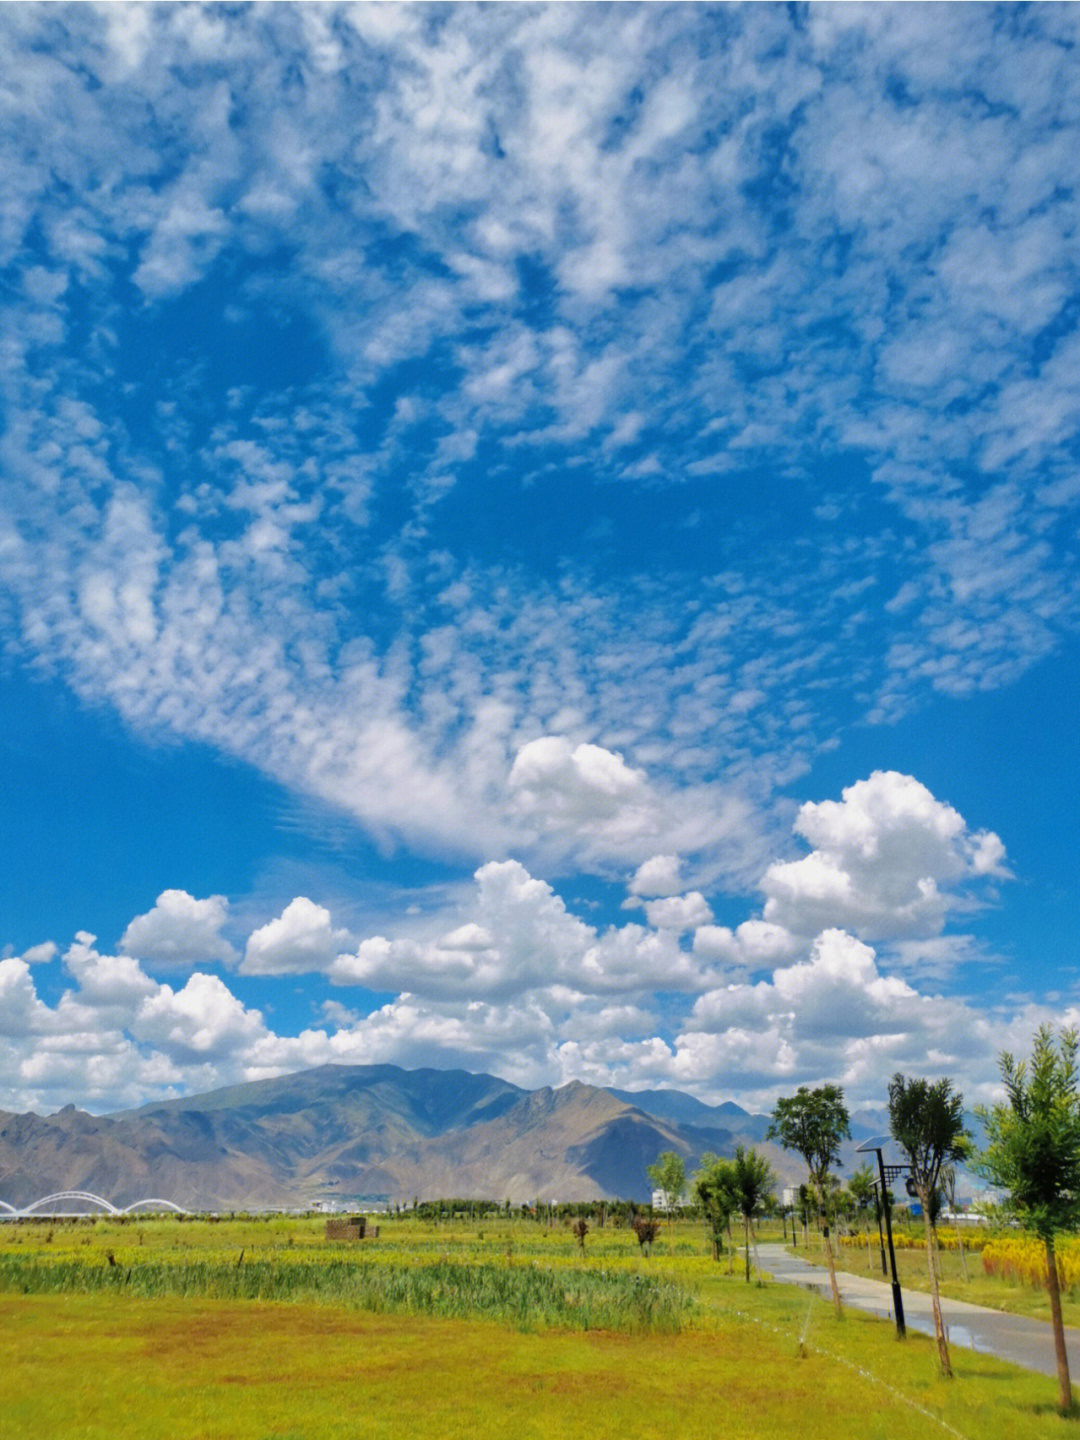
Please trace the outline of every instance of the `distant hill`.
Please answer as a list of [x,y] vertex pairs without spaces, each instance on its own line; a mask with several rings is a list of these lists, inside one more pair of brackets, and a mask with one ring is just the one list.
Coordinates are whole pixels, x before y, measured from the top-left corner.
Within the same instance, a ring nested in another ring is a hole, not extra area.
[[671,1090],[630,1091],[609,1089],[609,1093],[655,1117],[680,1125],[688,1125],[700,1128],[727,1130],[745,1144],[763,1141],[770,1122],[769,1116],[753,1114],[729,1100],[717,1106],[710,1106],[683,1092]]
[[[712,1108],[676,1091],[616,1092],[576,1083],[531,1092],[489,1075],[385,1066],[328,1066],[97,1118],[70,1106],[50,1117],[0,1112],[0,1200],[22,1207],[46,1194],[68,1189],[88,1190],[121,1206],[151,1195],[201,1210],[310,1206],[459,1195],[513,1201],[649,1197],[646,1167],[665,1149],[682,1154],[691,1171],[704,1151],[730,1155],[738,1142],[761,1144],[765,1120],[731,1104]],[[783,1180],[797,1173],[790,1157],[769,1144],[763,1147]]]

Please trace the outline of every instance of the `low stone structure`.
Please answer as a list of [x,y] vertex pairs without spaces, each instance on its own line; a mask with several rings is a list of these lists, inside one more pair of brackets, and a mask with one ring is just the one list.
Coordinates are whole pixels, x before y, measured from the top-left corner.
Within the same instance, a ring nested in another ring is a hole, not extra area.
[[364,1216],[353,1216],[349,1217],[333,1217],[326,1219],[326,1240],[361,1240],[367,1238],[378,1238],[378,1226],[370,1226]]

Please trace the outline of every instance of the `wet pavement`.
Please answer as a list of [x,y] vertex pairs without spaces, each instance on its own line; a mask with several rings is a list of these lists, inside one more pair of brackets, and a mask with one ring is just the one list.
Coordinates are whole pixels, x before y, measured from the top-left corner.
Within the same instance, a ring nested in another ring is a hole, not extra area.
[[[1005,1313],[943,1297],[940,1303],[949,1343],[1006,1360],[1033,1371],[1052,1376],[1056,1374],[1053,1337],[1049,1323]],[[759,1248],[761,1268],[777,1281],[815,1290],[832,1303],[827,1268],[792,1255],[781,1244],[762,1244]],[[843,1304],[893,1320],[892,1286],[884,1280],[838,1270],[837,1279]],[[902,1303],[907,1329],[933,1335],[932,1303],[930,1294],[907,1289],[902,1290]],[[1066,1344],[1072,1376],[1080,1375],[1080,1329],[1066,1327]]]

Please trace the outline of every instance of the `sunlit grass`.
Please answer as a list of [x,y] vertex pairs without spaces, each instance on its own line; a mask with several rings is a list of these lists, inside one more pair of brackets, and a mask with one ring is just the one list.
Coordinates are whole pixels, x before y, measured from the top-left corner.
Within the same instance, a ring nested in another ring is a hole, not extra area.
[[855,1317],[839,1324],[819,1301],[808,1319],[805,1295],[718,1279],[710,1320],[667,1338],[558,1330],[526,1333],[491,1322],[376,1315],[330,1306],[75,1295],[0,1297],[0,1404],[6,1440],[110,1440],[126,1435],[148,1440],[376,1437],[508,1436],[605,1440],[609,1437],[802,1437],[817,1430],[875,1440],[921,1440],[937,1435],[1026,1440],[1072,1432],[1046,1408],[1047,1384],[981,1357],[956,1355],[957,1379],[951,1384],[938,1379],[932,1346],[918,1337],[898,1345],[887,1326]]
[[[1019,1440],[1076,1432],[1053,1412],[1053,1382],[969,1351],[954,1350],[955,1381],[941,1381],[932,1343],[916,1334],[899,1344],[890,1325],[850,1313],[838,1323],[829,1306],[799,1290],[745,1282],[709,1258],[703,1229],[686,1222],[661,1236],[648,1259],[627,1230],[590,1230],[583,1256],[568,1228],[518,1221],[429,1225],[382,1218],[377,1241],[326,1242],[321,1218],[240,1218],[218,1222],[161,1220],[0,1227],[0,1401],[4,1440],[137,1437],[141,1440],[280,1440],[394,1436],[621,1437],[802,1437],[817,1430],[871,1440],[958,1435],[967,1440]],[[679,1298],[676,1319],[630,1314],[631,1296],[666,1291]],[[21,1293],[31,1271],[37,1288],[64,1283],[53,1293]]]

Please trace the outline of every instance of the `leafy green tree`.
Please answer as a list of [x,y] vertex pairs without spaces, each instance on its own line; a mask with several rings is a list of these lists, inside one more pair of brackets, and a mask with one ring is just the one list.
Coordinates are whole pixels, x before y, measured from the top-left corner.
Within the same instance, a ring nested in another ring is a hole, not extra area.
[[825,1216],[824,1243],[834,1305],[838,1316],[842,1310],[828,1220],[827,1198],[832,1167],[839,1162],[841,1141],[850,1138],[850,1120],[840,1087],[827,1085],[812,1090],[800,1085],[796,1095],[779,1099],[773,1111],[766,1138],[777,1139],[784,1148],[800,1154],[807,1165],[812,1189],[820,1212]]
[[702,1156],[700,1168],[694,1179],[694,1194],[709,1223],[714,1260],[719,1260],[724,1230],[730,1229],[730,1219],[736,1207],[732,1169],[732,1161],[707,1153]]
[[1078,1032],[1064,1029],[1056,1047],[1050,1026],[1042,1026],[1035,1034],[1030,1062],[1018,1061],[1006,1051],[999,1059],[1007,1102],[976,1110],[986,1127],[988,1144],[978,1161],[980,1173],[1009,1192],[1009,1207],[1040,1237],[1045,1251],[1061,1411],[1073,1412],[1074,1404],[1065,1339],[1055,1248],[1056,1235],[1080,1226],[1080,1085],[1077,1072]]
[[936,1337],[942,1375],[950,1378],[952,1370],[941,1310],[939,1274],[933,1221],[943,1167],[964,1159],[969,1152],[969,1140],[965,1128],[962,1096],[953,1090],[952,1082],[945,1077],[933,1083],[921,1078],[908,1078],[897,1071],[889,1085],[889,1109],[891,1134],[908,1159],[911,1176],[923,1211],[926,1251]]
[[661,1153],[656,1163],[647,1167],[647,1173],[656,1188],[664,1192],[669,1225],[670,1227],[672,1210],[681,1203],[686,1187],[686,1179],[685,1164],[683,1158],[673,1151],[666,1151]]
[[774,1199],[775,1176],[767,1160],[752,1149],[748,1150],[739,1144],[730,1171],[730,1177],[734,1207],[742,1217],[744,1226],[745,1260],[745,1277],[748,1284],[750,1279],[750,1245],[753,1219],[761,1214]]

